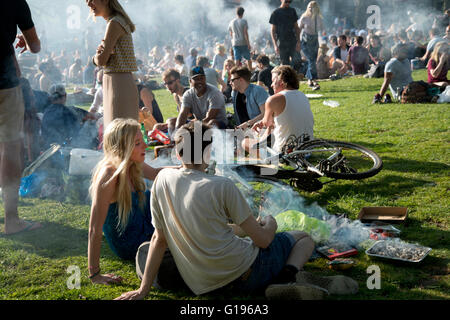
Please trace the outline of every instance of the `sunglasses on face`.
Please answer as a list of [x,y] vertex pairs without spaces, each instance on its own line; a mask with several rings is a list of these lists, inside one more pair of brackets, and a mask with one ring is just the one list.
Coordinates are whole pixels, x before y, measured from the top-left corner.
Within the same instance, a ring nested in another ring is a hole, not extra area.
[[232,78],[230,79],[231,83],[235,83],[233,82],[237,80],[241,78],[239,77],[235,77],[237,78]]
[[171,80],[167,82],[164,82],[165,87],[166,86],[169,86],[173,84],[176,80]]

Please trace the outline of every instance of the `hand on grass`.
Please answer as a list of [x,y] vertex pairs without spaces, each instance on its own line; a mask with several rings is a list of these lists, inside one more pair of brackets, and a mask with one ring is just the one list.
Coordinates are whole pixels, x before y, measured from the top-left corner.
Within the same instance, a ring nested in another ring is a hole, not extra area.
[[133,291],[127,292],[116,298],[113,300],[142,300],[145,298],[145,294],[144,294],[139,290],[135,290],[137,291]]

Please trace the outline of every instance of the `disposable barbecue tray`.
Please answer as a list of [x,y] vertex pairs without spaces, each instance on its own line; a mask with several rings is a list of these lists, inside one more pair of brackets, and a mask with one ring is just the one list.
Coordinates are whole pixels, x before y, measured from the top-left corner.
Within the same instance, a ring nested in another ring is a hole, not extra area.
[[366,254],[369,256],[400,261],[417,263],[422,261],[429,253],[432,249],[428,247],[396,241],[381,240],[374,243],[370,248],[366,250]]

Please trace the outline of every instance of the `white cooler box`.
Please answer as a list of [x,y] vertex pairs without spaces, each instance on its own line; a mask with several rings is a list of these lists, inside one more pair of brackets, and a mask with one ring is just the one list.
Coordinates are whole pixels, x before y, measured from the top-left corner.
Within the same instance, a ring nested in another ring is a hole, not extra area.
[[71,150],[70,154],[69,171],[69,175],[91,175],[94,168],[103,157],[103,152],[87,149],[75,148]]

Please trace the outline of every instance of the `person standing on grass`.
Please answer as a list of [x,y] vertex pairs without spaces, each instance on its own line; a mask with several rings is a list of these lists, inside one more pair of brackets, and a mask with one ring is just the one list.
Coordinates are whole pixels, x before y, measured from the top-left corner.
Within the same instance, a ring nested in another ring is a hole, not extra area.
[[295,9],[290,7],[292,0],[281,0],[281,6],[272,12],[269,22],[271,25],[271,36],[276,54],[280,56],[282,66],[283,65],[296,65],[299,59],[301,47],[300,42],[300,30],[297,22],[298,16]]
[[[150,291],[167,247],[171,251],[182,278],[195,295],[201,295],[222,288],[229,288],[238,292],[254,293],[265,290],[267,298],[282,298],[288,295],[292,298],[315,298],[323,294],[320,289],[306,285],[295,284],[297,273],[309,259],[314,248],[314,242],[306,232],[296,231],[276,233],[278,222],[270,215],[258,220],[254,216],[244,197],[232,180],[225,177],[205,174],[210,158],[211,137],[206,138],[211,127],[196,121],[185,125],[176,133],[175,141],[177,153],[181,160],[183,166],[180,170],[163,169],[153,183],[151,200],[152,222],[155,228],[146,260],[143,278],[139,289],[122,294],[117,300],[131,300],[144,299]],[[282,285],[270,285],[275,282]],[[230,219],[234,224],[229,224]]]
[[320,11],[320,8],[316,1],[310,1],[305,12],[301,17],[299,23],[299,27],[301,34],[301,48],[307,59],[307,69],[306,76],[308,79],[308,86],[315,90],[320,89],[320,85],[315,81],[318,78],[317,73],[316,62],[319,48],[318,35],[324,29],[323,22],[323,18]]
[[85,0],[91,11],[91,14],[95,17],[103,17],[107,22],[106,32],[104,38],[99,46],[93,60],[96,65],[104,67],[103,84],[103,106],[104,110],[103,125],[106,129],[110,122],[116,118],[127,118],[138,119],[139,101],[138,90],[133,77],[133,72],[138,71],[133,44],[132,34],[135,30],[135,26],[123,8],[117,0]]
[[[146,189],[143,177],[153,181],[161,169],[155,169],[145,163],[145,146],[139,123],[133,119],[118,119],[112,120],[105,132],[103,142],[104,158],[99,162],[94,171],[90,188],[90,193],[92,200],[89,228],[88,249],[88,263],[89,277],[92,283],[105,284],[120,283],[122,278],[113,274],[102,274],[100,267],[100,253],[103,233],[111,249],[119,258],[126,260],[134,260],[141,244],[151,239],[154,231],[149,205],[150,193]],[[169,275],[175,278],[176,274]]]
[[[23,129],[25,106],[20,81],[21,74],[14,51],[13,44],[17,38],[16,48],[22,48],[22,53],[28,50],[33,53],[38,53],[41,48],[40,41],[36,31],[28,4],[25,0],[16,0],[14,1],[0,1],[0,8],[0,125],[0,180],[5,216],[4,233],[8,235],[36,229],[42,226],[38,223],[27,221],[19,218],[18,207],[19,188],[22,171],[22,157],[21,152],[23,141]],[[17,36],[17,27],[23,33]]]
[[244,13],[245,11],[243,7],[238,7],[236,10],[237,17],[230,22],[228,27],[232,41],[232,44],[235,62],[238,67],[241,63],[242,58],[246,59],[249,70],[252,70],[252,63],[250,53],[251,47],[248,34],[248,25],[247,20],[243,18]]

